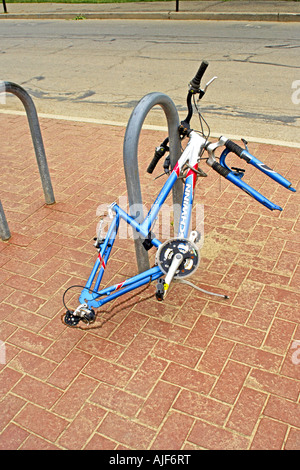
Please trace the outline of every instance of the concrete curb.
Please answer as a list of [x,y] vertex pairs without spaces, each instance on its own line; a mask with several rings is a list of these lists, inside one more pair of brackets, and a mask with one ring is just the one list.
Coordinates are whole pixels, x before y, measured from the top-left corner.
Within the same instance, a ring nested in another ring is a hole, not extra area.
[[286,22],[300,22],[300,13],[248,13],[238,12],[231,13],[217,12],[175,12],[171,11],[167,12],[88,12],[81,13],[75,10],[74,12],[32,13],[4,13],[0,14],[0,19],[18,19],[23,20],[35,19],[40,20],[44,19],[69,20],[73,20],[77,17],[82,16],[82,19],[122,19],[145,20],[188,20],[235,21]]
[[188,19],[193,20],[211,20],[234,21],[280,21],[284,22],[289,21],[300,21],[300,14],[290,13],[250,13],[236,12],[232,13],[218,12],[196,12],[192,14],[188,12],[170,12],[170,19],[179,19],[184,20]]
[[[76,116],[70,116],[53,114],[43,113],[39,113],[39,118],[47,119],[51,119],[59,121],[65,121],[87,123],[103,126],[110,126],[126,128],[128,123],[129,122],[114,121],[99,119]],[[282,147],[288,147],[300,149],[300,142],[294,141],[287,141],[264,138],[245,134],[244,137],[246,141],[253,143],[260,143]],[[168,127],[148,124],[144,124],[143,129],[155,131],[161,131],[167,133],[168,131]],[[0,109],[0,116],[4,114],[16,116],[22,116],[26,117],[26,112],[24,111],[8,110]],[[232,140],[240,140],[240,135],[226,133],[226,137]],[[210,137],[218,139],[220,136],[220,132],[211,132]]]

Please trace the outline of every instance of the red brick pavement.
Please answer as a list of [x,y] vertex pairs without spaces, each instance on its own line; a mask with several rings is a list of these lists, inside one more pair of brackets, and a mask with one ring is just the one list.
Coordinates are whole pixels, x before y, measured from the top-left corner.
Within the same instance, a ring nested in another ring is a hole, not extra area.
[[[41,125],[56,201],[51,207],[45,205],[26,117],[1,115],[2,144],[0,152],[1,166],[1,198],[12,234],[8,242],[0,242],[0,339],[5,344],[6,360],[0,367],[0,449],[256,449],[300,449],[299,363],[300,319],[299,265],[300,245],[299,192],[295,194],[283,189],[256,171],[246,170],[252,184],[285,209],[282,213],[272,213],[211,172],[197,187],[196,200],[205,204],[205,242],[202,252],[202,261],[194,280],[200,286],[230,294],[229,300],[208,296],[183,285],[173,286],[164,304],[154,299],[155,286],[151,286],[105,307],[94,324],[82,329],[71,329],[62,324],[62,294],[69,285],[84,283],[96,256],[92,241],[97,221],[96,210],[99,204],[112,202],[126,193],[122,159],[124,128],[41,119]],[[251,143],[250,150],[281,172],[297,186],[300,174],[300,150]],[[136,271],[133,241],[120,240],[107,268],[107,281],[121,279]],[[139,157],[141,165],[149,161],[155,147],[164,136],[156,131],[143,131],[140,148],[146,149]],[[145,203],[149,204],[162,182],[141,171]]]

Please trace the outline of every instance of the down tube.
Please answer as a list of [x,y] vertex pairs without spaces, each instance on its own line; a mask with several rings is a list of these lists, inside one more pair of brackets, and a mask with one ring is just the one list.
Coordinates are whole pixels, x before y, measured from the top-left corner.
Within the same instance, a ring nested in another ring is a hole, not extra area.
[[178,232],[178,238],[188,238],[192,211],[193,201],[194,178],[194,174],[189,174],[186,178],[184,190],[180,216]]

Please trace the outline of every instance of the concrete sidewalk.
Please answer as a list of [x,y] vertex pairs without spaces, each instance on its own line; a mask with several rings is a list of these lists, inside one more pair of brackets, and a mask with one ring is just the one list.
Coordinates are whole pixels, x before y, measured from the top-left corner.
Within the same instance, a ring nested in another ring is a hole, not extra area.
[[[291,180],[299,192],[292,194],[252,168],[247,169],[247,180],[264,194],[285,208],[282,213],[272,213],[211,171],[197,185],[196,202],[205,204],[205,237],[200,266],[192,281],[200,287],[230,295],[228,300],[208,296],[182,284],[173,285],[165,302],[155,300],[155,283],[101,309],[94,324],[77,329],[68,328],[61,322],[63,291],[72,285],[85,283],[96,256],[93,240],[98,220],[96,211],[99,204],[108,204],[126,195],[122,158],[125,128],[41,118],[40,122],[56,201],[51,207],[45,204],[26,117],[0,114],[2,141],[0,155],[0,196],[12,235],[8,242],[0,241],[0,336],[2,351],[0,366],[0,449],[84,449],[133,450],[266,449],[300,449],[300,443],[300,327],[300,267],[299,164],[300,150],[249,142],[250,151]],[[137,271],[132,240],[118,240],[108,263],[105,282],[120,282]],[[154,148],[165,136],[162,132],[146,130],[141,133],[140,164],[145,169]],[[141,182],[146,206],[153,200],[163,180],[141,172]],[[67,294],[66,302],[73,308],[78,301],[78,288]]]
[[0,18],[15,19],[74,19],[79,16],[89,19],[146,19],[213,20],[258,21],[300,21],[300,2],[290,1],[229,1],[225,2],[219,1],[190,1],[180,0],[179,5],[179,11],[176,12],[176,1],[154,2],[147,2],[91,4],[35,3],[7,3],[7,14],[1,13]]

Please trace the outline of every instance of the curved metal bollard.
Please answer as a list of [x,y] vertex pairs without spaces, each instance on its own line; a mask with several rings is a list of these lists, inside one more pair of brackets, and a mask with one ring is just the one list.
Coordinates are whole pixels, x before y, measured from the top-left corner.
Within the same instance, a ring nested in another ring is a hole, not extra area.
[[[35,152],[37,162],[42,184],[46,204],[53,204],[55,200],[50,175],[46,158],[44,146],[36,110],[35,106],[29,94],[20,86],[11,82],[3,82],[5,92],[14,94],[21,100],[24,106],[27,116]],[[2,205],[0,207],[0,235],[3,240],[7,240],[11,237],[5,217]]]
[[7,221],[5,215],[1,201],[0,202],[0,238],[5,241],[6,240],[8,240],[11,236]]
[[[138,142],[143,123],[150,110],[156,105],[160,105],[167,117],[169,141],[171,166],[174,167],[181,153],[180,141],[178,132],[179,122],[179,118],[176,107],[171,98],[164,94],[157,92],[153,92],[143,97],[134,109],[128,122],[124,139],[123,152],[123,159],[127,188],[130,211],[131,216],[135,218],[140,223],[143,219],[143,207],[138,165]],[[183,190],[181,181],[177,181],[174,186],[173,190],[174,220],[175,232],[177,231],[179,220],[179,215],[183,194]],[[138,269],[140,273],[149,268],[149,258],[140,238],[135,238],[135,247]]]

